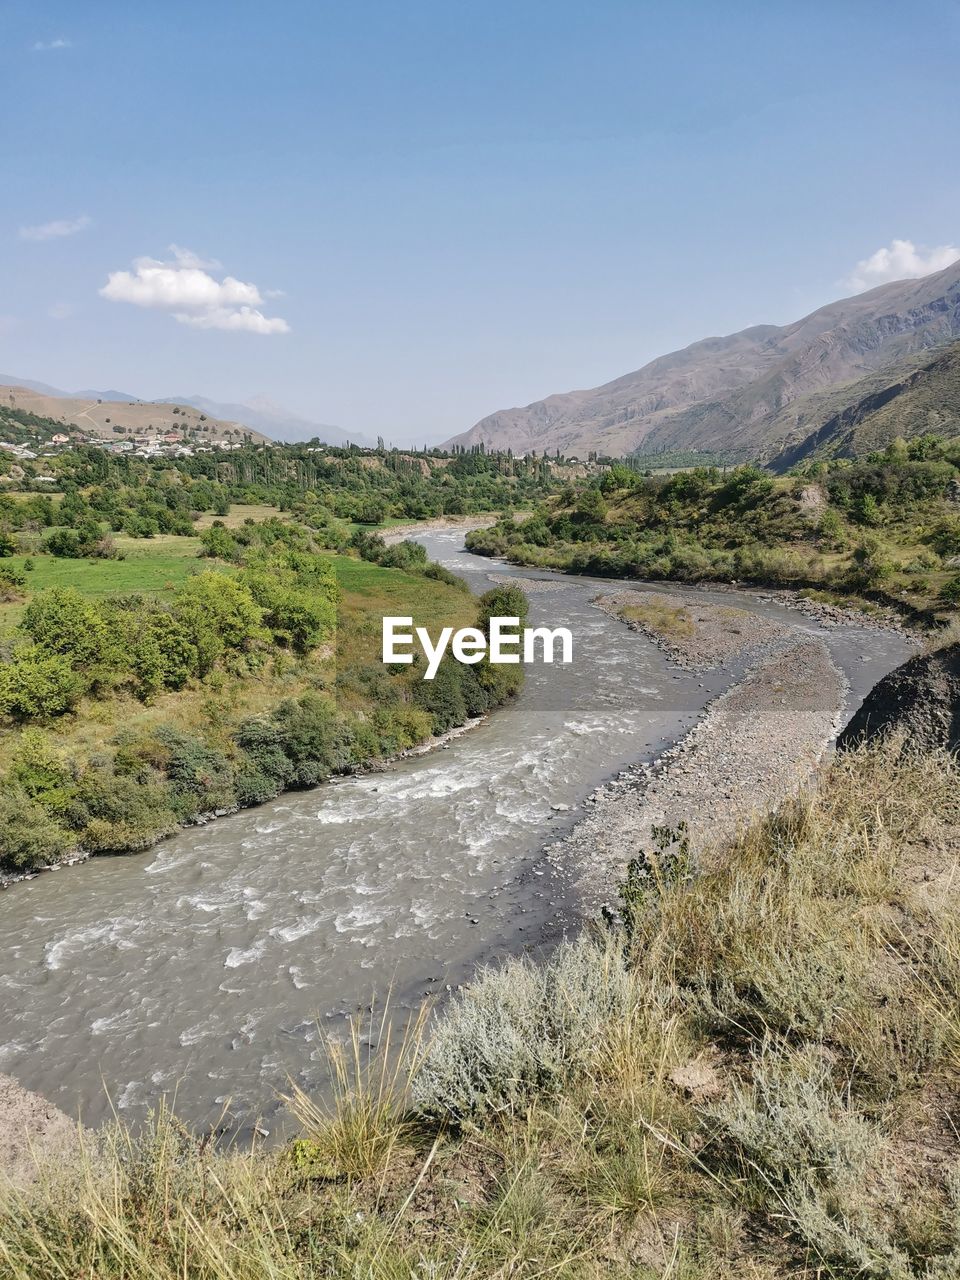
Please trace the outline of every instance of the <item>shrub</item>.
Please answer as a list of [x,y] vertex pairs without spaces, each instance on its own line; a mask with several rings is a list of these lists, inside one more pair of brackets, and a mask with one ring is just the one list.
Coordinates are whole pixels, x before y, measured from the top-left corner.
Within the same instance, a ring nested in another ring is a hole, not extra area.
[[159,784],[117,774],[105,767],[90,767],[79,778],[75,797],[66,810],[66,818],[78,832],[81,845],[90,852],[122,852],[143,849],[177,830],[179,822],[172,806],[173,798],[168,788]]
[[540,1097],[555,1095],[566,1085],[588,1073],[602,1051],[605,1038],[628,1018],[635,1000],[634,989],[618,949],[583,938],[561,944],[547,962],[539,966],[526,958],[509,960],[500,968],[486,968],[442,1017],[414,1083],[414,1098],[426,1114],[458,1120],[487,1113],[526,1108]]
[[225,754],[196,738],[170,726],[163,726],[157,730],[155,737],[160,750],[159,762],[169,782],[172,806],[180,819],[193,817],[199,812],[232,807],[235,803],[233,768]]
[[0,569],[0,603],[14,603],[23,600],[25,596],[26,577],[24,573],[8,568]]
[[160,609],[138,611],[130,645],[132,668],[138,681],[140,696],[147,700],[162,689],[181,689],[191,677],[201,674],[200,653],[184,627],[172,614]]
[[191,578],[176,594],[172,611],[186,638],[198,654],[198,675],[207,675],[226,650],[248,653],[257,643],[266,639],[267,635],[261,624],[263,611],[256,603],[248,588],[226,574],[208,571]]
[[947,558],[960,553],[960,516],[949,516],[942,519],[935,524],[930,533],[928,540],[937,553],[941,556]]
[[[234,740],[248,758],[241,772],[243,777],[272,779],[275,788],[272,794],[276,795],[295,778],[296,768],[284,750],[284,736],[281,728],[267,720],[254,718],[243,723],[236,732]],[[256,789],[258,784],[254,781],[251,785]]]
[[66,658],[55,654],[49,656],[33,647],[19,651],[12,661],[0,667],[0,714],[19,720],[59,716],[72,709],[84,691],[84,681]]
[[332,599],[315,590],[309,592],[288,584],[269,571],[246,573],[243,580],[256,602],[263,610],[263,623],[278,642],[288,646],[298,653],[305,654],[318,645],[333,632],[336,620],[336,610]]
[[25,729],[21,734],[9,769],[9,779],[31,799],[41,801],[46,809],[62,810],[72,794],[72,775],[54,749],[48,736],[36,729]]
[[237,541],[227,528],[219,521],[215,521],[212,526],[200,532],[201,548],[199,554],[204,557],[217,558],[230,561],[237,559],[239,552],[239,546]]
[[79,538],[77,533],[73,528],[57,529],[49,535],[43,546],[43,550],[56,557],[65,558],[78,558],[82,556]]
[[761,1205],[773,1194],[782,1206],[788,1223],[828,1262],[841,1261],[861,1275],[906,1277],[912,1273],[907,1258],[889,1239],[890,1217],[876,1212],[881,1141],[880,1131],[855,1111],[847,1091],[841,1092],[831,1080],[824,1052],[812,1046],[793,1052],[765,1046],[753,1067],[751,1082],[735,1086],[732,1096],[712,1110],[719,1127],[719,1148],[727,1157],[740,1156],[733,1173],[739,1184],[750,1188]]
[[74,668],[90,670],[108,665],[117,659],[116,638],[106,624],[103,614],[74,588],[56,588],[36,595],[24,611],[21,627],[40,650],[48,654],[64,656]]
[[351,757],[352,736],[347,726],[339,721],[328,701],[316,694],[307,694],[298,702],[286,701],[270,716],[285,756],[295,769],[292,781],[301,786],[314,786],[334,772],[341,771],[349,765]]
[[461,673],[471,669],[462,666],[448,656],[442,660],[433,680],[420,680],[414,686],[414,699],[417,705],[431,716],[434,734],[441,734],[465,723],[468,715],[467,703],[463,691],[463,677]]
[[0,865],[14,871],[29,871],[58,861],[72,844],[70,834],[20,788],[7,785],[0,789]]

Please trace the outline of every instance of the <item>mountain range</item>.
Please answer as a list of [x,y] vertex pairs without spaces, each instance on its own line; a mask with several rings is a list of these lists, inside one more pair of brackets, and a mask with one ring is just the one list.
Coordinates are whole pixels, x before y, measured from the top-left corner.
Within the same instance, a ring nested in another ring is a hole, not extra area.
[[557,394],[527,406],[495,412],[447,444],[554,453],[584,457],[590,450],[613,456],[671,450],[737,451],[769,461],[788,451],[795,457],[824,446],[813,439],[841,410],[914,372],[931,353],[960,337],[960,261],[934,275],[891,283],[824,306],[791,325],[758,325],[728,336],[708,338],[655,360],[600,387]]
[[358,433],[349,433],[340,427],[316,422],[301,416],[265,396],[259,395],[242,402],[218,402],[202,396],[180,396],[168,397],[172,402],[191,406],[210,416],[241,422],[278,441],[308,441],[315,438],[332,445],[358,444],[362,447],[371,447],[375,443]]

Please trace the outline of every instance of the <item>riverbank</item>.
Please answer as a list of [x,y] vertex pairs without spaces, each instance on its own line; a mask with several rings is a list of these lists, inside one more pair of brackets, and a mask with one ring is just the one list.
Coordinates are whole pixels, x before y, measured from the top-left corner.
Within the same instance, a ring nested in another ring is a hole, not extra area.
[[[627,589],[597,595],[594,605],[657,645],[680,671],[700,673],[719,667],[743,672],[709,707],[693,729],[655,762],[633,765],[602,786],[585,803],[586,815],[565,838],[546,849],[551,863],[570,883],[580,917],[588,919],[615,903],[617,886],[630,859],[655,848],[655,828],[685,829],[696,865],[708,866],[713,852],[808,784],[841,727],[849,684],[820,638],[800,636],[794,628],[739,608],[708,603],[693,596]],[[881,626],[881,618],[816,604],[801,611],[825,626]]]
[[[487,715],[470,718],[467,722],[386,757],[371,758],[350,771],[322,781],[318,786],[333,785],[347,777],[362,777],[370,774],[386,772],[398,762],[444,749],[453,741],[483,723]],[[7,890],[15,884],[31,880],[42,874],[64,870],[84,864],[97,855],[93,851],[79,850],[58,862],[19,873],[6,873],[0,868],[0,891]],[[257,805],[233,807],[201,814],[165,837],[149,845],[147,849],[157,848],[167,840],[173,839],[194,827],[200,827],[241,812],[242,808],[255,809]],[[133,852],[145,852],[141,849]]]
[[836,757],[806,794],[729,845],[705,875],[664,879],[637,901],[623,930],[561,944],[547,960],[514,959],[479,974],[442,1016],[429,1043],[416,1035],[387,1055],[384,1028],[363,1023],[343,1057],[342,1090],[329,1109],[296,1097],[302,1133],[282,1150],[226,1149],[161,1114],[144,1131],[103,1132],[82,1163],[47,1161],[42,1181],[17,1193],[0,1184],[0,1263],[13,1280],[89,1275],[179,1280],[264,1280],[285,1276],[355,1278],[457,1273],[463,1280],[634,1277],[638,1280],[778,1280],[787,1275],[954,1280],[960,1267],[956,1185],[960,982],[956,965],[957,861],[960,854],[960,780],[955,759],[876,750]]
[[549,861],[570,885],[577,914],[587,921],[616,903],[617,886],[630,859],[654,848],[656,827],[676,828],[685,823],[695,864],[701,868],[710,863],[711,851],[808,784],[838,730],[847,686],[822,640],[779,637],[752,669],[713,702],[695,727],[653,764],[635,765],[598,789],[586,803],[586,815],[564,839],[547,847]]
[[435,533],[460,532],[466,534],[470,532],[491,527],[498,518],[495,513],[438,517],[431,520],[392,525],[379,531],[385,543],[391,545],[409,538],[415,538],[420,535]]
[[78,1154],[80,1143],[78,1124],[44,1098],[25,1089],[13,1078],[0,1073],[0,1184],[5,1179],[15,1187],[21,1187],[35,1180],[39,1167],[61,1164]]

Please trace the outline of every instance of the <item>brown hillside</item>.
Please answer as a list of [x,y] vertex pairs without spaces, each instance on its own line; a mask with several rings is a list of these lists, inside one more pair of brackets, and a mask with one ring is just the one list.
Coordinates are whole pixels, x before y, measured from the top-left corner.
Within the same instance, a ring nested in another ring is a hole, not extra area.
[[263,443],[269,438],[241,424],[207,416],[191,406],[58,397],[15,386],[0,386],[0,406],[21,410],[63,423],[65,435],[79,432],[94,439],[117,439],[138,435],[160,436],[171,431],[197,433],[198,443],[246,440]]
[[765,457],[796,437],[796,425],[785,411],[792,402],[856,380],[914,354],[942,346],[960,336],[960,267],[959,263],[924,279],[895,282],[824,307],[788,326],[757,326],[729,336],[708,339],[655,360],[639,370],[597,388],[556,395],[527,406],[494,413],[451,442],[469,446],[482,441],[486,446],[584,455],[593,449],[616,456],[647,448],[745,449]]

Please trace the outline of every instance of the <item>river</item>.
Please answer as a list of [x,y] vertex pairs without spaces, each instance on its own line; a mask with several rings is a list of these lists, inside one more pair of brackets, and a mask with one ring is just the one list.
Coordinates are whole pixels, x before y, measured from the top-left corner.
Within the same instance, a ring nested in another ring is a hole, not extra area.
[[[599,783],[629,763],[655,757],[684,733],[731,676],[677,673],[656,647],[591,605],[598,581],[511,569],[463,551],[461,533],[423,534],[430,555],[466,578],[478,593],[491,585],[489,574],[538,577],[555,585],[530,595],[530,622],[569,626],[575,641],[571,666],[531,666],[521,698],[437,751],[408,758],[384,771],[336,781],[181,833],[143,854],[103,859],[35,878],[0,894],[0,1069],[91,1125],[107,1117],[111,1107],[134,1119],[166,1093],[190,1123],[213,1124],[227,1104],[240,1125],[261,1114],[273,1128],[277,1094],[293,1079],[308,1089],[323,1087],[326,1065],[325,1037],[344,1034],[347,1017],[391,992],[392,1007],[404,1010],[467,979],[481,960],[536,945],[561,931],[567,919],[567,892],[540,851],[577,819],[577,808]],[[824,638],[851,682],[849,714],[878,679],[908,656],[909,644],[895,633],[850,626],[830,630],[753,592],[696,591],[696,598],[743,606]]]

